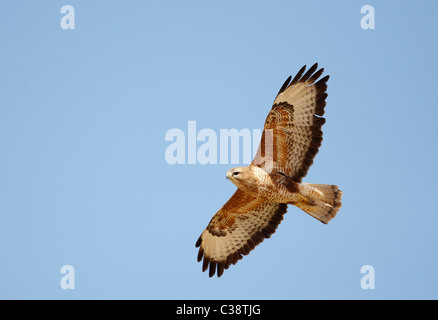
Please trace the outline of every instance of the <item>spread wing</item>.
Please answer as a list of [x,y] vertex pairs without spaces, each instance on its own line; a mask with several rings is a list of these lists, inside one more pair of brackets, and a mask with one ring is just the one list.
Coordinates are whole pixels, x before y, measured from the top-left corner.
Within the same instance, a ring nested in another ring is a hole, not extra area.
[[212,277],[216,272],[219,278],[227,268],[232,264],[234,264],[266,238],[269,238],[275,231],[277,227],[282,220],[287,208],[286,204],[266,202],[251,196],[238,189],[228,201],[213,217],[207,227],[196,242],[196,247],[199,247],[198,258],[198,263],[203,259],[202,271],[206,271],[209,267],[209,276]]
[[322,117],[324,113],[328,76],[317,81],[323,72],[323,67],[317,71],[318,66],[317,62],[304,74],[306,66],[301,69],[293,79],[289,77],[281,88],[265,121],[261,142],[253,163],[269,172],[276,171],[286,174],[296,181],[300,183],[310,167],[323,139],[321,129],[326,120]]

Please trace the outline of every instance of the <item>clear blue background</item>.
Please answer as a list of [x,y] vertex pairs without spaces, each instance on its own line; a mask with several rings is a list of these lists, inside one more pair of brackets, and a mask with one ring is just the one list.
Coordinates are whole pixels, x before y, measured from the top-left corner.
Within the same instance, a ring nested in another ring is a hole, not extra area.
[[[35,299],[385,299],[438,298],[437,200],[437,55],[436,35],[438,30],[436,1],[134,1],[0,1],[0,298]],[[325,226],[291,205],[276,233],[218,279],[201,272],[194,243],[210,219],[236,189],[225,177],[225,171],[235,165],[168,165],[165,160],[165,132],[175,127],[187,132],[188,120],[195,120],[199,129],[261,128],[275,96],[286,77],[297,72],[301,65],[319,62],[330,76],[323,144],[305,182],[338,184],[344,192],[342,209],[331,223]],[[367,3],[375,7],[376,30],[362,30],[360,8]],[[63,30],[60,26],[62,5],[74,5],[76,30]],[[76,290],[61,290],[61,266],[74,266]],[[375,267],[375,290],[363,290],[360,285],[362,265]]]

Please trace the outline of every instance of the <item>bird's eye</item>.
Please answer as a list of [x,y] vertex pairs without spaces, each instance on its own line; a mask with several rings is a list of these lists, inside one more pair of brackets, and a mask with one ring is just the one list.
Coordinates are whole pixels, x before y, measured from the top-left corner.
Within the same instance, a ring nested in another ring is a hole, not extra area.
[[236,176],[241,172],[234,172],[233,175]]

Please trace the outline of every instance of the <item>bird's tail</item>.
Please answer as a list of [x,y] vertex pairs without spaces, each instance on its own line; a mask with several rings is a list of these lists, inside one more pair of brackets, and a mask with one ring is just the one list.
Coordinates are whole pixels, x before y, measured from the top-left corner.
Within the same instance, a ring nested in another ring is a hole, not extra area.
[[326,224],[336,215],[342,205],[341,203],[342,191],[335,185],[312,184],[306,183],[300,183],[300,202],[292,203],[313,217]]

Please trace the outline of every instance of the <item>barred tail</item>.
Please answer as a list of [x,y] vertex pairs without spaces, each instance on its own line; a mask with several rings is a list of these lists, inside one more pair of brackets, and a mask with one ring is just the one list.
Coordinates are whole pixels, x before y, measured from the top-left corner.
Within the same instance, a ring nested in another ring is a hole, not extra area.
[[300,201],[293,204],[295,205],[313,217],[326,224],[336,215],[342,205],[341,203],[342,191],[335,185],[312,184],[306,183],[300,183]]

